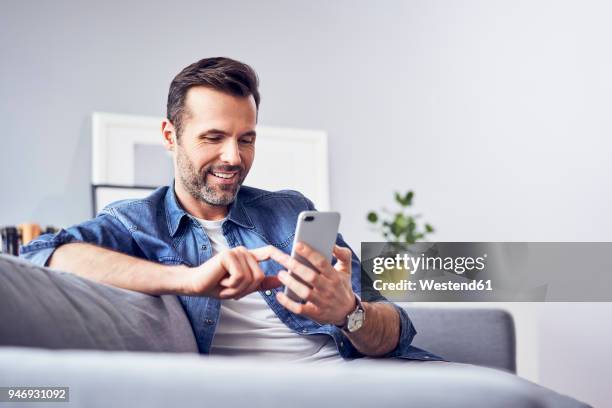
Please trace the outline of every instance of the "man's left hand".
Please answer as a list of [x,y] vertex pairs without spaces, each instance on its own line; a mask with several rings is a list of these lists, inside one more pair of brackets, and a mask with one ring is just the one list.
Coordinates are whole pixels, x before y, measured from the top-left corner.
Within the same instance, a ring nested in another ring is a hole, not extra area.
[[[291,300],[283,293],[279,292],[276,297],[279,303],[293,313],[303,315],[321,324],[331,323],[340,326],[344,325],[347,317],[356,307],[356,300],[351,284],[351,250],[335,245],[333,251],[337,261],[333,266],[324,256],[309,246],[301,242],[296,244],[296,252],[310,262],[317,269],[315,270],[286,255],[281,258],[271,257],[288,269],[278,272],[278,279],[287,287],[306,302],[302,304]],[[307,284],[301,282],[292,275],[296,275]]]

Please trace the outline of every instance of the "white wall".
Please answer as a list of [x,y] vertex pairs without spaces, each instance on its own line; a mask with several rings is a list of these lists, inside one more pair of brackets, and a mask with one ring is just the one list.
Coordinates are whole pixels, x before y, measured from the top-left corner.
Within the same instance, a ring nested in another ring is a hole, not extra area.
[[609,303],[546,303],[538,305],[539,351],[539,383],[590,403],[595,407],[608,407],[612,405],[612,390],[609,385],[612,374],[612,361],[610,349],[612,342],[612,326],[611,319],[612,309]]
[[612,228],[609,150],[612,56],[607,48],[612,29],[606,24],[612,5],[605,2],[523,2],[511,1],[387,2],[385,7],[373,7],[365,2],[223,2],[178,2],[174,8],[157,2],[106,2],[99,8],[77,2],[4,2],[0,16],[1,76],[0,104],[3,120],[1,159],[21,176],[2,179],[3,192],[18,196],[4,205],[0,220],[4,224],[26,219],[68,224],[88,216],[89,114],[94,110],[163,115],[167,85],[177,70],[201,56],[230,55],[252,63],[262,77],[262,124],[327,129],[331,138],[332,203],[345,214],[343,230],[352,243],[378,236],[367,231],[363,214],[391,202],[392,190],[414,188],[418,207],[439,230],[438,240],[608,240]]
[[[249,62],[260,74],[262,86],[261,124],[322,129],[330,134],[332,205],[343,213],[343,233],[351,244],[378,238],[365,224],[366,211],[391,204],[391,192],[397,190],[415,189],[416,205],[439,231],[434,239],[445,241],[609,241],[612,237],[611,141],[612,121],[612,56],[610,49],[612,4],[604,1],[347,1],[214,1],[106,1],[95,6],[75,1],[3,1],[0,16],[0,116],[2,120],[0,160],[2,164],[0,225],[30,220],[59,225],[75,223],[89,216],[89,118],[92,110],[151,115],[163,114],[167,87],[173,75],[185,65],[203,56],[228,55]],[[553,305],[545,313],[518,313],[525,329],[519,333],[519,347],[529,351],[520,355],[519,367],[530,367],[526,375],[571,394],[577,381],[592,384],[605,380],[603,368],[612,365],[610,352],[586,334],[610,323],[596,319],[580,321],[581,328],[555,340],[561,351],[588,339],[588,349],[602,361],[578,378],[537,346],[546,348],[551,334],[566,321],[567,306]],[[599,317],[611,315],[610,304],[584,306]],[[579,396],[594,404],[604,401],[584,387]],[[562,359],[568,363],[582,361],[582,353],[566,352]]]

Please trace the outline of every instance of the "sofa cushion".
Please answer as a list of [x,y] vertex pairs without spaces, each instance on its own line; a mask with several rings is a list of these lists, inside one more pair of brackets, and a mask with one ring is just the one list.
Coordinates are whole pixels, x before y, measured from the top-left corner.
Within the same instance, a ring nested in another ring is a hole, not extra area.
[[456,363],[394,359],[375,359],[363,358],[350,361],[307,363],[286,363],[260,359],[153,353],[124,353],[93,351],[53,351],[0,347],[0,376],[6,384],[44,384],[48,386],[69,386],[70,407],[104,408],[108,407],[119,408],[144,407],[151,408],[176,407],[186,408],[217,407],[232,407],[267,408],[278,405],[296,408],[341,407],[370,407],[501,408],[588,408],[585,404],[537,385],[501,370]]
[[0,255],[0,322],[0,345],[36,347],[59,349],[88,349],[179,352],[197,352],[197,347],[191,326],[176,296],[151,296],[102,284],[68,273],[40,267],[12,256]]

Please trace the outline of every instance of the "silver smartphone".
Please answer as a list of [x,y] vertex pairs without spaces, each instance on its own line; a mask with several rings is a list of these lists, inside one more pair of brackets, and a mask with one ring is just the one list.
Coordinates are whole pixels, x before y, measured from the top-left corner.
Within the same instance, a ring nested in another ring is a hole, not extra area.
[[[323,255],[331,262],[333,248],[337,237],[340,220],[340,213],[335,212],[304,211],[299,214],[293,243],[293,247],[291,256],[300,262],[316,271],[317,269],[307,260],[299,255],[295,251],[295,243],[302,242],[308,245]],[[303,303],[303,299],[286,287],[284,293],[291,299],[297,302]],[[298,280],[306,284],[298,276],[292,275]]]

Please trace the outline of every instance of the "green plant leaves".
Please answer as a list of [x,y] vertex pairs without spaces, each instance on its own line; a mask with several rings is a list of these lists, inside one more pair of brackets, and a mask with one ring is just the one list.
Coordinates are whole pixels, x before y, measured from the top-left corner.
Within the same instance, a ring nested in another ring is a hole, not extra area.
[[404,202],[405,200],[407,206],[412,205],[412,200],[414,195],[413,191],[408,191],[405,196],[404,198]]
[[380,228],[382,234],[385,240],[397,243],[401,242],[414,243],[425,238],[427,234],[434,232],[434,228],[429,223],[424,224],[424,231],[420,231],[416,219],[420,218],[421,214],[409,214],[408,209],[412,204],[415,192],[409,191],[402,195],[398,192],[393,193],[395,200],[401,207],[400,211],[394,213],[383,208],[383,213],[389,215],[384,217],[387,219],[380,219],[379,215],[374,211],[370,211],[367,215],[367,220],[374,225],[381,221]]
[[367,214],[367,220],[372,223],[376,223],[378,220],[378,216],[376,212],[375,212],[372,211]]
[[409,191],[403,196],[399,194],[401,193],[396,192],[394,193],[396,202],[397,202],[403,207],[407,207],[411,205],[412,205],[412,200],[414,195],[413,191]]

